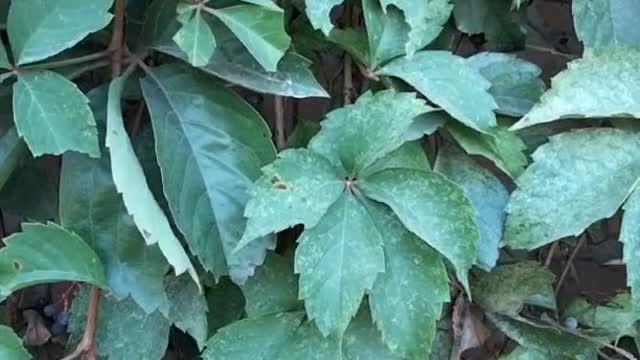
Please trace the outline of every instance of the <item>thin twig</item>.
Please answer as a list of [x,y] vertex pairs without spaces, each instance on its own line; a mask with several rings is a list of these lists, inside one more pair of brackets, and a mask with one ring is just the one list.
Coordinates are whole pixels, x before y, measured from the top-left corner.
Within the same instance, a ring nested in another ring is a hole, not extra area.
[[66,75],[67,79],[71,80],[72,81],[76,79],[85,73],[91,71],[104,67],[109,66],[111,62],[108,60],[102,60],[100,61],[88,64]]
[[547,255],[544,265],[545,268],[549,268],[550,265],[553,258],[554,254],[557,249],[559,245],[559,242],[557,241],[555,242],[553,242]]
[[452,54],[457,55],[458,55],[458,51],[459,51],[463,42],[465,35],[465,34],[461,32],[458,35],[455,39],[452,45]]
[[571,54],[560,52],[554,49],[535,45],[527,44],[526,47],[527,49],[536,51],[541,52],[545,52],[554,55],[563,57],[568,59],[571,60],[578,58],[578,56]]
[[557,296],[559,292],[569,271],[570,267],[570,266],[573,262],[580,248],[581,248],[585,241],[586,237],[585,235],[582,235],[576,246],[570,256],[562,272],[555,289],[555,293]]
[[567,333],[594,343],[609,349],[630,360],[637,360],[636,357],[627,351],[615,345],[609,343],[598,338],[587,335],[577,330],[565,327],[550,320],[542,320],[547,324],[540,324],[519,315],[514,316],[510,316],[511,318],[528,324],[535,327],[543,329],[555,330],[558,334]]
[[615,360],[615,358],[609,356],[602,352],[603,351],[598,350],[597,352],[598,356],[602,358],[602,359],[609,360]]
[[284,114],[284,98],[275,94],[274,99],[275,126],[276,144],[278,150],[283,150],[286,145],[285,127]]
[[141,100],[138,105],[135,115],[132,122],[131,121],[129,132],[132,136],[136,134],[140,128],[141,127],[143,114],[144,114],[145,104],[144,100]]

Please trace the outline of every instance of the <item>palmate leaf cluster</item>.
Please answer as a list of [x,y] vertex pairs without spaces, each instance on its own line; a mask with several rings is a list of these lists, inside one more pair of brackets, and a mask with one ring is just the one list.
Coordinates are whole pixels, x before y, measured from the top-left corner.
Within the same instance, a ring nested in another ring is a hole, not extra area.
[[[65,281],[80,284],[70,307],[69,349],[82,340],[92,286],[101,290],[95,352],[106,359],[163,359],[174,327],[193,338],[195,350],[203,359],[436,359],[452,351],[448,332],[437,326],[457,321],[444,306],[464,297],[485,314],[488,322],[519,345],[503,359],[595,359],[598,349],[623,337],[637,338],[640,272],[640,136],[632,120],[640,116],[640,34],[634,25],[640,8],[633,0],[573,0],[574,28],[585,50],[546,86],[538,66],[506,52],[525,48],[526,34],[521,23],[528,3],[520,0],[289,0],[162,0],[126,2],[123,45],[109,41],[118,30],[114,16],[120,0],[16,0],[0,5],[0,180],[0,207],[25,219],[18,232],[5,236],[0,254],[0,302],[30,286]],[[579,298],[564,308],[563,318],[576,326],[563,326],[546,315],[558,313],[553,273],[534,260],[505,258],[502,247],[532,251],[564,238],[582,234],[590,225],[624,210],[620,234],[630,290],[597,307]],[[335,98],[322,56],[349,56],[345,63],[363,82],[344,91],[343,106],[333,105],[318,126],[301,118],[286,147],[275,150],[269,125],[243,95],[252,91],[274,99]],[[583,128],[552,135],[540,147],[528,149],[521,137],[529,127],[546,127],[565,118],[580,119]],[[31,359],[15,330],[0,324],[0,358]],[[460,56],[459,40],[480,34],[495,50]],[[114,76],[107,69],[121,49],[125,74]],[[290,245],[277,234],[299,234]]]

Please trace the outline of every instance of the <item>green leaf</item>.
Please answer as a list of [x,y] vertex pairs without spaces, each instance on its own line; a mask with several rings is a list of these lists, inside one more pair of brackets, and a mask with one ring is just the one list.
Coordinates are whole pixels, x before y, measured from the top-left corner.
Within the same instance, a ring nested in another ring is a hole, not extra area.
[[431,347],[436,331],[436,323],[442,311],[442,304],[449,300],[448,276],[439,254],[406,229],[388,207],[370,202],[367,207],[379,232],[384,235],[383,247],[386,261],[384,273],[379,274],[369,294],[369,301],[373,318],[382,332],[384,341],[393,352],[409,359],[424,359],[431,351]]
[[175,221],[171,218],[169,206],[163,190],[161,170],[157,160],[156,149],[153,128],[150,123],[149,126],[144,127],[132,138],[134,150],[142,168],[151,192],[173,227]]
[[283,345],[276,358],[280,360],[287,360],[308,359],[312,360],[333,359],[344,359],[340,350],[340,341],[331,337],[325,337],[312,322],[304,322],[297,330]]
[[524,152],[526,149],[524,142],[514,133],[502,127],[498,127],[491,129],[489,134],[482,134],[460,124],[451,121],[446,124],[447,129],[452,136],[462,147],[467,153],[482,156],[492,161],[495,165],[512,179],[517,179],[523,172],[528,163],[528,159]]
[[578,235],[594,222],[612,216],[631,193],[640,176],[640,160],[635,153],[640,145],[640,138],[637,134],[609,128],[592,128],[565,133],[551,137],[549,143],[539,147],[532,156],[534,161],[517,181],[518,188],[512,195],[507,208],[508,215],[505,228],[504,243],[513,248],[534,249],[564,237]]
[[555,357],[550,359],[550,357],[548,354],[534,350],[528,349],[519,345],[514,351],[505,356],[501,356],[499,360],[569,360],[565,357]]
[[29,353],[24,347],[22,341],[13,331],[10,327],[0,325],[0,358],[4,359],[21,360],[28,360],[33,359]]
[[354,360],[401,360],[399,356],[393,354],[383,342],[380,333],[372,323],[370,316],[365,307],[363,307],[349,325],[341,343],[330,337],[324,337],[312,322],[302,324],[278,354],[277,359],[288,360],[308,359],[315,360],[333,359]]
[[438,321],[436,330],[436,334],[432,346],[431,353],[428,358],[428,360],[450,360],[450,356],[452,351],[454,341],[453,336],[452,322],[448,315],[448,311],[445,311],[445,316]]
[[207,342],[207,349],[203,354],[204,360],[266,360],[273,359],[290,360],[309,359],[316,360],[333,359],[356,360],[362,359],[381,360],[400,360],[399,356],[394,355],[383,343],[379,332],[373,325],[367,311],[361,310],[351,323],[341,344],[333,338],[325,338],[311,321],[301,324],[304,313],[284,313],[252,319],[245,319],[232,324],[224,328]]
[[0,189],[2,189],[9,179],[14,170],[18,165],[21,159],[23,159],[27,153],[25,143],[21,140],[13,121],[12,104],[11,97],[7,96],[0,96],[0,109],[2,109],[2,113],[0,113]]
[[[399,360],[402,358],[393,352],[387,347],[383,341],[380,333],[373,324],[370,314],[366,311],[366,307],[362,307],[361,309],[351,322],[345,334],[345,338],[342,343],[342,359],[349,360],[357,360],[361,359],[376,360]],[[327,360],[329,357],[325,357]]]
[[180,0],[163,0],[161,1],[152,1],[146,10],[144,18],[144,23],[141,36],[142,45],[159,50],[164,47],[175,48],[175,43],[172,38],[180,29],[182,25],[178,20],[176,15],[179,4],[185,4]]
[[25,140],[34,157],[46,154],[58,155],[70,150],[86,153],[93,157],[100,157],[95,120],[88,105],[88,100],[80,90],[71,82],[59,74],[49,71],[23,72],[13,86],[14,94],[13,99],[14,119],[18,132]]
[[343,0],[305,0],[306,9],[306,13],[314,29],[320,29],[327,37],[333,28],[333,24],[331,23],[330,14],[331,10],[336,6],[342,4]]
[[[258,92],[297,98],[317,97],[328,98],[328,94],[317,81],[310,70],[311,61],[293,52],[287,52],[278,64],[277,72],[269,72],[264,70],[241,46],[239,42],[235,44],[226,43],[226,47],[219,45],[210,62],[200,69],[228,81]],[[218,37],[220,45],[223,40]]]
[[177,275],[187,271],[199,285],[199,280],[194,268],[180,242],[174,235],[168,220],[149,189],[143,170],[136,156],[130,140],[124,128],[121,106],[121,97],[127,78],[120,77],[112,81],[109,88],[106,145],[110,149],[113,179],[117,189],[122,195],[127,211],[131,214],[138,229],[143,236],[147,245],[157,244],[162,252],[174,269]]
[[528,0],[512,0],[512,9],[519,9],[524,2],[526,4]]
[[542,71],[537,65],[520,59],[515,56],[502,53],[483,52],[473,56],[467,59],[467,63],[476,70],[492,84],[488,91],[494,98],[498,106],[496,112],[506,115],[516,117],[524,116],[538,101],[546,89],[546,85],[539,77]]
[[585,48],[607,48],[621,45],[640,46],[640,30],[636,25],[636,20],[640,14],[640,3],[632,0],[576,0],[572,2],[572,9],[574,24],[578,37],[583,43]]
[[526,348],[544,353],[545,355],[564,356],[574,358],[577,356],[588,356],[598,348],[598,346],[583,338],[567,332],[562,332],[555,328],[548,327],[541,325],[535,325],[531,323],[519,321],[504,315],[493,314],[488,316],[492,322],[506,335]]
[[[318,30],[314,30],[306,17],[302,16],[298,16],[293,18],[287,27],[288,30],[292,36],[292,47],[298,53],[309,59],[316,59],[318,52],[323,52],[327,51],[331,53],[335,56],[340,56],[337,50],[330,39],[331,33],[327,36]],[[362,32],[364,29],[359,26],[356,31]],[[299,7],[300,11],[304,11],[304,5]],[[295,8],[297,8],[295,4],[292,4],[291,11]],[[294,0],[293,2],[301,3],[303,0]],[[336,30],[335,28],[330,31]]]
[[405,135],[407,141],[412,141],[420,139],[426,135],[431,135],[447,122],[451,118],[445,111],[434,111],[417,116],[408,129]]
[[11,2],[9,1],[4,1],[0,2],[0,23],[2,23],[6,24],[6,20],[8,15],[9,9]]
[[568,69],[553,77],[551,89],[547,91],[529,113],[511,128],[514,130],[563,118],[600,117],[640,117],[640,73],[636,71],[640,64],[640,50],[634,50],[626,48],[606,48],[608,49],[586,51],[583,58],[574,61],[568,64]]
[[14,170],[8,180],[4,185],[0,192],[0,208],[15,215],[23,217],[29,220],[44,222],[58,219],[58,187],[55,180],[51,177],[51,160],[45,157],[33,158],[26,156]]
[[190,249],[200,260],[204,267],[217,277],[228,274],[236,281],[242,283],[252,274],[255,266],[262,263],[267,249],[273,246],[273,240],[268,236],[237,252],[233,251],[242,235],[246,220],[243,216],[244,207],[248,199],[248,191],[260,174],[260,168],[275,159],[275,150],[270,140],[269,130],[258,113],[239,97],[217,82],[204,78],[194,70],[173,64],[153,69],[141,83],[144,96],[150,110],[156,141],[156,151],[162,175],[163,188],[176,224],[185,237]]
[[612,341],[616,341],[623,336],[636,336],[636,329],[634,325],[640,316],[633,311],[631,297],[627,292],[616,296],[604,305],[594,305],[590,304],[583,298],[578,298],[568,306],[563,314],[565,318],[571,317],[577,320],[579,324],[587,327],[598,334],[605,336]]
[[366,32],[359,28],[357,29],[352,28],[338,29],[337,28],[332,30],[327,39],[343,48],[360,63],[366,66],[369,66],[369,52]]
[[[309,69],[310,61],[293,52],[287,52],[278,64],[277,72],[266,71],[253,57],[240,41],[222,24],[218,21],[209,22],[216,39],[217,47],[208,64],[200,68],[201,70],[254,91],[298,98],[311,97],[328,97],[327,93],[315,79]],[[187,61],[188,57],[172,40],[172,36],[178,31],[181,25],[176,19],[175,12],[177,0],[153,1],[147,12],[147,20],[143,31],[144,43],[147,46]]]
[[293,310],[299,306],[298,295],[297,277],[294,275],[293,258],[289,256],[285,257],[271,252],[267,257],[264,265],[258,268],[254,277],[252,277],[241,287],[246,299],[246,309],[247,317],[254,318],[278,313]]
[[[102,292],[99,303],[96,339],[96,353],[100,358],[123,359],[157,360],[162,359],[167,349],[170,327],[169,321],[158,311],[148,314],[137,305],[130,297],[120,301],[113,297]],[[69,345],[75,345],[81,340],[86,322],[89,299],[89,287],[81,287],[72,304],[70,312],[69,327],[70,336]]]
[[305,120],[299,121],[294,130],[287,139],[287,148],[293,149],[298,148],[306,148],[310,141],[320,130],[320,126],[318,123]]
[[[440,174],[432,171],[425,171],[406,169],[390,169],[373,175],[359,181],[357,185],[368,198],[387,204],[393,210],[408,230],[417,235],[442,254],[454,265],[458,278],[465,289],[469,288],[467,273],[475,259],[479,234],[475,223],[476,213],[471,203],[464,194],[463,190]],[[457,219],[453,223],[450,219]]]
[[284,13],[281,11],[273,11],[261,6],[251,5],[237,5],[220,9],[216,9],[214,13],[238,38],[261,65],[267,71],[275,72],[279,61],[283,56],[290,44],[291,40],[284,28]]
[[510,50],[517,50],[523,48],[526,38],[524,27],[521,23],[519,12],[512,11],[512,0],[454,0],[455,5],[453,12],[454,18],[458,29],[463,32],[469,34],[478,34],[483,33],[488,41],[495,44],[497,48],[505,51]]
[[12,1],[7,22],[7,30],[17,64],[20,65],[45,59],[75,45],[86,36],[103,28],[109,23],[112,17],[108,12],[114,0],[95,0],[91,1],[77,0],[23,0],[13,2]]
[[305,149],[290,149],[280,153],[276,161],[262,169],[264,175],[257,180],[250,192],[251,199],[247,203],[244,214],[248,220],[244,234],[238,246],[240,248],[257,238],[280,231],[298,224],[302,224],[307,228],[312,228],[318,223],[327,210],[340,196],[344,191],[346,174],[333,166],[324,158]]
[[457,120],[481,132],[488,132],[490,128],[496,126],[496,118],[493,110],[497,108],[497,104],[487,91],[492,84],[483,77],[462,58],[445,51],[423,51],[415,54],[412,59],[402,58],[393,61],[378,71],[377,74],[397,77],[405,81],[429,98],[433,102],[440,106]]
[[282,9],[271,0],[241,0],[241,1],[258,5],[265,7],[271,10],[278,11],[283,11]]
[[294,313],[284,313],[257,318],[240,320],[222,329],[207,342],[205,351],[202,356],[204,360],[265,360],[278,359],[277,353],[290,336],[299,327],[304,315],[304,311]]
[[[368,41],[370,69],[374,70],[381,64],[397,56],[405,54],[405,45],[409,40],[408,36],[410,29],[409,25],[405,22],[401,11],[393,6],[383,10],[378,0],[363,0],[362,7],[368,37]],[[422,38],[423,42],[419,47],[420,49],[428,44]]]
[[430,165],[426,155],[420,143],[418,142],[407,142],[400,147],[379,159],[371,165],[363,170],[361,177],[364,178],[373,174],[389,169],[398,168],[422,170],[425,171],[430,169]]
[[554,274],[534,261],[523,261],[517,263],[499,266],[489,273],[480,273],[476,281],[472,283],[472,293],[475,302],[489,312],[511,315],[517,315],[530,297],[536,295],[553,295],[553,283],[555,279]]
[[295,270],[300,276],[300,286],[299,297],[305,300],[305,305],[309,319],[313,320],[324,336],[331,335],[341,338],[352,317],[356,314],[365,291],[370,290],[378,274],[385,271],[385,261],[382,245],[383,235],[376,226],[375,222],[362,203],[351,193],[343,192],[342,196],[330,207],[317,225],[304,231],[299,239],[299,245],[295,254]]
[[391,90],[378,92],[374,95],[370,92],[365,93],[354,104],[330,112],[321,124],[322,129],[311,141],[309,145],[310,150],[327,158],[336,166],[344,169],[350,175],[355,177],[365,168],[383,156],[396,149],[405,142],[405,135],[414,118],[432,109],[425,105],[423,100],[417,100],[415,93],[397,93]]
[[200,350],[204,347],[207,337],[208,332],[207,315],[208,310],[207,301],[194,282],[189,279],[185,274],[177,277],[173,276],[168,276],[165,280],[166,290],[170,305],[169,309],[168,318],[175,326],[192,336],[196,341]]
[[476,209],[476,222],[480,235],[480,239],[477,247],[476,264],[484,270],[489,271],[494,267],[499,256],[499,244],[502,238],[505,216],[505,208],[509,200],[509,193],[500,180],[489,171],[481,166],[459,149],[451,145],[446,145],[439,150],[434,168],[463,189],[465,194]]
[[107,285],[116,298],[123,299],[130,295],[146,313],[150,313],[157,309],[166,314],[168,310],[168,302],[162,279],[169,266],[158,248],[146,246],[131,217],[127,212],[114,184],[110,167],[110,159],[106,155],[100,160],[92,159],[82,154],[64,154],[60,183],[60,220],[65,227],[81,236],[94,250],[104,265]]
[[194,66],[203,66],[208,63],[216,48],[216,40],[209,26],[205,21],[200,11],[196,11],[194,16],[189,19],[174,36],[173,39],[178,46],[186,53],[190,64]]
[[409,58],[413,56],[417,50],[434,40],[438,36],[442,30],[444,25],[450,17],[453,6],[448,0],[380,0],[381,7],[385,9],[392,5],[403,11],[405,20],[410,28],[408,35],[408,40],[405,44],[405,50]]
[[640,191],[638,191],[636,184],[636,188],[624,205],[624,214],[620,230],[619,240],[623,243],[623,258],[627,271],[627,284],[631,290],[631,297],[634,310],[640,310],[640,270],[640,258],[637,256],[640,251],[640,228],[637,223],[640,222]]
[[[243,295],[242,290],[227,277],[223,277],[212,287],[206,288],[206,295],[209,311],[207,314],[208,334],[210,336],[216,333],[219,329],[232,323],[240,319],[244,312],[245,308],[245,299]],[[247,283],[253,279],[251,277]]]
[[8,58],[4,45],[2,41],[0,41],[0,68],[2,69],[11,70],[12,66]]
[[43,224],[33,223],[22,223],[22,232],[13,234],[3,240],[7,247],[0,250],[0,301],[5,299],[14,291],[30,286],[46,283],[64,281],[71,281],[86,282],[101,287],[105,285],[104,270],[97,256],[89,246],[77,235],[68,231],[54,223]]

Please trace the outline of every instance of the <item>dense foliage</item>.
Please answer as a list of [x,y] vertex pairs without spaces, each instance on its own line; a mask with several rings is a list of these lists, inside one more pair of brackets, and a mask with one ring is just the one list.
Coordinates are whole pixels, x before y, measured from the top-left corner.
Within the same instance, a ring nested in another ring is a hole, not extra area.
[[[0,246],[0,359],[233,359],[556,359],[636,358],[640,299],[640,132],[636,122],[640,109],[640,2],[628,0],[572,0],[571,11],[581,56],[531,43],[528,11],[543,0],[5,0],[0,3],[0,205],[3,242]],[[596,304],[583,296],[559,296],[568,277],[580,279],[574,263],[580,249],[597,242],[596,226],[619,219],[615,232],[624,252],[596,265],[625,266],[627,286]],[[528,49],[568,62],[547,86],[540,67],[524,58]],[[295,111],[306,107],[323,119],[318,126]]]

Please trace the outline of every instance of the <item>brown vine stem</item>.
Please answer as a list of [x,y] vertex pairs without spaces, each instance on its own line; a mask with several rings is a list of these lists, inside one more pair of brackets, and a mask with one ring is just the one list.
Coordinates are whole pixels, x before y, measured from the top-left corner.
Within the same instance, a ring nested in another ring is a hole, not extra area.
[[283,150],[286,145],[285,129],[284,110],[284,97],[276,95],[274,97],[274,103],[276,143],[278,150]]
[[[71,360],[83,355],[86,360],[96,360],[96,337],[100,298],[100,289],[96,287],[92,287],[90,293],[90,299],[84,333],[81,341],[76,348],[73,353],[66,357],[62,360]],[[126,0],[116,0],[114,7],[115,18],[113,24],[113,29],[111,42],[108,51],[111,55],[112,78],[119,77],[122,71],[123,53],[123,42],[124,20],[126,8]]]
[[582,235],[576,246],[570,256],[562,272],[555,289],[555,293],[557,296],[559,292],[569,271],[578,252],[584,243],[587,235]]
[[95,345],[95,340],[97,328],[97,322],[98,310],[100,295],[100,290],[95,287],[91,289],[87,320],[85,326],[85,331],[82,339],[76,348],[73,353],[60,360],[70,360],[75,359],[84,354],[86,359],[91,360],[96,360]]
[[[352,103],[353,91],[354,91],[353,82],[353,60],[350,54],[345,51],[343,67],[343,79],[344,77],[343,87],[344,105],[348,105]],[[345,18],[344,25],[347,28],[355,23],[355,17],[354,4],[347,4],[345,7],[344,20]]]
[[116,0],[115,7],[115,17],[113,25],[113,30],[111,42],[109,47],[113,52],[111,56],[112,64],[112,77],[114,78],[120,76],[122,72],[123,48],[124,15],[126,8],[126,0]]

